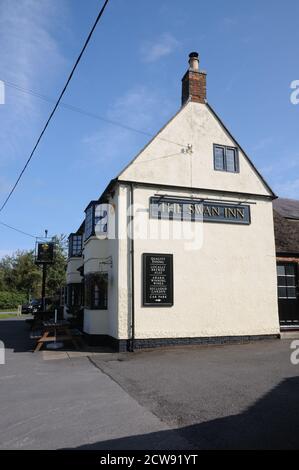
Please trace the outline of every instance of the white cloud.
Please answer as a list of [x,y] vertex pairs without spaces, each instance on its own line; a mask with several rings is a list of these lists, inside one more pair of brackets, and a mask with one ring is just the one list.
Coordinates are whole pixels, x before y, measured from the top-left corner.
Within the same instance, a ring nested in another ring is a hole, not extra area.
[[138,133],[131,130],[119,127],[112,124],[104,124],[99,131],[90,134],[84,137],[82,142],[87,148],[89,152],[89,159],[84,152],[84,159],[81,160],[80,165],[86,165],[92,162],[96,167],[96,163],[109,162],[110,167],[114,165],[115,171],[120,171],[123,166],[129,162],[144,143],[149,140],[154,133],[162,126],[169,115],[170,109],[169,104],[159,95],[146,87],[142,86],[129,90],[124,96],[117,98],[107,113],[107,119],[144,132],[149,133],[148,138],[146,135],[142,136]]
[[[49,0],[0,0],[0,43],[1,57],[0,80],[15,83],[24,88],[28,89],[45,90],[66,63],[64,58],[53,35],[52,31],[58,26],[62,29],[66,17],[65,2]],[[23,164],[25,159],[24,152],[26,141],[30,147],[41,125],[40,120],[41,102],[30,95],[22,93],[6,86],[6,103],[1,106],[1,133],[0,137],[1,153],[1,166],[5,165],[17,156]]]
[[163,33],[156,41],[152,42],[148,41],[144,43],[141,47],[141,53],[143,62],[154,62],[158,60],[163,57],[168,55],[175,51],[175,49],[180,45],[179,41],[175,37],[168,33]]

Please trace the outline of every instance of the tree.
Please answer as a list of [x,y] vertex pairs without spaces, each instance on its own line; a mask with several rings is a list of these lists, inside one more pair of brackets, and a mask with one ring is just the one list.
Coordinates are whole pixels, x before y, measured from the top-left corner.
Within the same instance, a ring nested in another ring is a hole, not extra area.
[[[34,250],[19,251],[15,252],[12,256],[5,256],[0,262],[0,293],[3,292],[3,298],[15,298],[15,294],[19,294],[23,297],[41,298],[42,267],[35,265],[35,257]],[[66,263],[67,255],[67,242],[65,234],[53,237],[55,244],[55,258],[54,263],[47,268],[47,277],[46,296],[51,297],[58,293],[65,282]],[[12,294],[7,296],[7,293]]]
[[53,237],[53,241],[55,242],[55,252],[54,263],[48,267],[47,280],[47,296],[54,296],[59,292],[61,287],[65,284],[65,280],[67,260],[67,239],[65,235],[61,234],[62,235]]
[[0,262],[0,276],[2,279],[2,289],[11,292],[20,292],[25,293],[27,297],[32,296],[32,297],[37,296],[40,291],[41,275],[39,268],[35,265],[34,252],[33,250],[29,251],[18,251],[11,256],[5,256]]

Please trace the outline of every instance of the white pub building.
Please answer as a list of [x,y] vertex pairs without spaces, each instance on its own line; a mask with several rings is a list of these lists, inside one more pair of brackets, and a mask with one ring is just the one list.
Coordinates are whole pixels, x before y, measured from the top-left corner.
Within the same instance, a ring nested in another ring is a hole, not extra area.
[[276,266],[272,200],[276,197],[244,151],[208,103],[206,97],[206,73],[200,70],[198,54],[194,52],[189,55],[189,67],[182,80],[182,104],[176,114],[107,187],[98,200],[91,201],[85,211],[85,220],[76,233],[70,234],[65,316],[79,315],[81,310],[83,331],[93,344],[112,344],[118,351],[175,344],[196,344],[234,342],[279,337]]

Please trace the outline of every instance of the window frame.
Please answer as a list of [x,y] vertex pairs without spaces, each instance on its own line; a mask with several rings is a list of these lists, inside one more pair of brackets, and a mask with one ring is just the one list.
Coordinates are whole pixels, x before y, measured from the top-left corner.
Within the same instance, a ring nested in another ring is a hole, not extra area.
[[81,307],[82,305],[82,283],[70,283],[66,285],[65,305],[69,308],[76,307]]
[[[95,207],[97,203],[97,201],[91,201],[85,210],[85,220],[84,237],[84,241],[88,240],[89,238],[95,234]],[[87,235],[86,231],[87,226],[88,228],[87,220],[87,216],[89,211],[91,211],[91,229],[89,233]]]
[[[97,225],[98,234],[107,236],[108,230],[108,206],[106,206],[106,203],[101,203],[98,201],[91,201],[85,210],[85,223],[84,238],[84,242],[91,237],[96,235],[96,227]],[[90,233],[86,234],[87,221],[87,217],[88,211],[91,211],[91,228]],[[105,224],[101,222],[106,216],[107,220]],[[100,206],[104,206],[101,210]],[[99,214],[97,211],[99,207]],[[104,230],[104,226],[106,229]]]
[[[75,233],[71,233],[68,238],[68,257],[80,257],[82,256],[83,244],[83,235],[81,234]],[[74,239],[76,236],[76,247],[78,247],[79,243],[78,244],[78,239],[81,238],[81,250],[76,253],[74,253]]]
[[[108,231],[108,208],[107,204],[101,203],[99,203],[95,205],[94,220],[94,228],[95,234],[97,231],[97,234],[102,235],[107,235]],[[103,220],[106,220],[104,224]]]
[[[229,146],[225,145],[217,144],[213,143],[213,157],[214,171],[219,171],[229,173],[238,173],[240,172],[239,161],[239,151],[238,147]],[[216,148],[220,148],[223,149],[224,157],[223,165],[223,169],[216,168]],[[234,166],[235,166],[235,170],[231,170],[227,169],[227,150],[233,150],[235,155]]]
[[[298,270],[297,265],[296,263],[279,261],[276,265],[277,269],[277,294],[278,300],[297,300],[298,294],[297,295],[298,285]],[[286,267],[289,267],[290,265],[293,269],[293,273],[295,274],[287,274],[286,272]],[[279,293],[279,288],[284,288],[285,290],[286,295],[282,297]],[[284,271],[285,270],[284,274],[278,274],[278,267],[285,267]],[[294,285],[289,285],[287,282],[288,277],[294,279]],[[294,289],[295,291],[295,295],[290,297],[289,293],[289,289]],[[281,285],[278,283],[282,280],[278,278],[284,278],[286,282],[285,281],[285,285]]]
[[[84,308],[90,310],[108,310],[108,273],[98,272],[89,273],[84,276]],[[102,280],[102,288],[105,282],[105,293],[101,292],[99,285],[96,280],[97,275],[105,278],[105,281]],[[95,301],[96,295],[96,286],[97,288],[97,292],[98,302]]]

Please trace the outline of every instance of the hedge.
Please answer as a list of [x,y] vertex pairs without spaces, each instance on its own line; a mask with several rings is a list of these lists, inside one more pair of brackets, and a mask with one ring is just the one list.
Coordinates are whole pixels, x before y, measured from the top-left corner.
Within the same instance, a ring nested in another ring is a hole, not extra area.
[[26,303],[27,298],[26,294],[17,292],[5,291],[0,291],[0,310],[2,309],[6,309],[10,308],[15,309],[19,305]]

